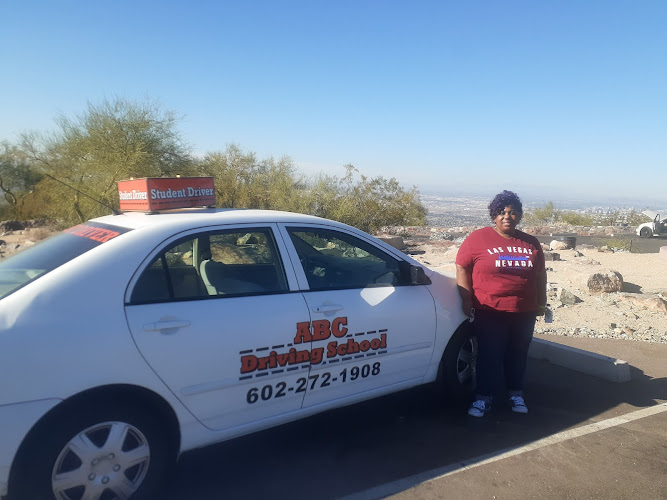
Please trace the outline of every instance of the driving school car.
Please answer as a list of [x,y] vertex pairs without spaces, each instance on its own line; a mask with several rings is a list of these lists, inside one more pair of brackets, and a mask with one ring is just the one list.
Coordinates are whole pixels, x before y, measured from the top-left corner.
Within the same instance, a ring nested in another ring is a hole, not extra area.
[[3,381],[0,387],[0,495],[10,494],[12,499],[154,498],[168,466],[183,452],[335,408],[437,380],[453,394],[468,394],[474,381],[475,339],[470,336],[454,280],[424,268],[405,254],[366,233],[337,222],[299,214],[268,211],[189,208],[160,212],[130,212],[98,218],[71,228],[0,263],[0,363]]

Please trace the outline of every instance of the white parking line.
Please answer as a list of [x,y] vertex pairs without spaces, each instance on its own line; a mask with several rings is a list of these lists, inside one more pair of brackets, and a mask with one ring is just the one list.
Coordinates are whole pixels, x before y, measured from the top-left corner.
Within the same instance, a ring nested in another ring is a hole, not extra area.
[[343,497],[339,500],[366,500],[382,498],[407,490],[412,487],[440,479],[451,475],[518,455],[568,440],[624,424],[643,418],[667,411],[667,402],[658,405],[642,409],[623,415],[561,432],[528,444],[521,447],[504,450],[490,454],[484,455],[446,466],[428,471]]

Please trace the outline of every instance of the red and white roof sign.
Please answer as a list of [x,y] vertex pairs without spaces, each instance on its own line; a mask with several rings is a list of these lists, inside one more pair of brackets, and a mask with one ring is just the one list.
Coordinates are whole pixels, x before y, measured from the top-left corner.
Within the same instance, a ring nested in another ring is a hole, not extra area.
[[118,186],[120,202],[120,209],[124,211],[153,211],[169,209],[215,205],[215,193],[213,177],[178,177],[174,178],[144,178],[119,181]]

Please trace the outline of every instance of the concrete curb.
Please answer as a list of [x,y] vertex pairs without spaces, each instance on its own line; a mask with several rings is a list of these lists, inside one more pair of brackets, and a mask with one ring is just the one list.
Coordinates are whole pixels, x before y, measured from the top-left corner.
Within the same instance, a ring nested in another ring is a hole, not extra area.
[[629,364],[625,361],[546,340],[534,338],[531,343],[529,350],[529,356],[538,359],[543,359],[557,365],[617,383],[626,382],[631,380]]

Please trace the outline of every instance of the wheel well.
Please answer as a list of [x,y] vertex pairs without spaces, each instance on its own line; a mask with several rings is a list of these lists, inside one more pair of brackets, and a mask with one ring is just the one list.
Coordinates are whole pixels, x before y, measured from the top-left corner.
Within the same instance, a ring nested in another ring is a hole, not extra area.
[[39,446],[39,443],[31,443],[52,420],[64,415],[82,405],[94,405],[102,402],[107,403],[111,400],[116,400],[120,403],[130,405],[134,408],[142,409],[158,417],[165,426],[168,433],[170,454],[174,460],[179,452],[181,439],[179,421],[171,406],[162,397],[147,389],[138,386],[119,384],[117,385],[109,385],[87,390],[70,397],[53,408],[42,417],[33,427],[24,439],[18,450],[17,457],[21,456],[26,448],[32,446]]
[[464,386],[460,385],[452,379],[453,374],[451,371],[461,348],[467,339],[472,335],[471,324],[466,317],[461,323],[452,335],[444,351],[439,364],[436,385],[438,391],[449,394],[453,399],[461,399],[468,398],[474,389],[474,373],[472,380]]

